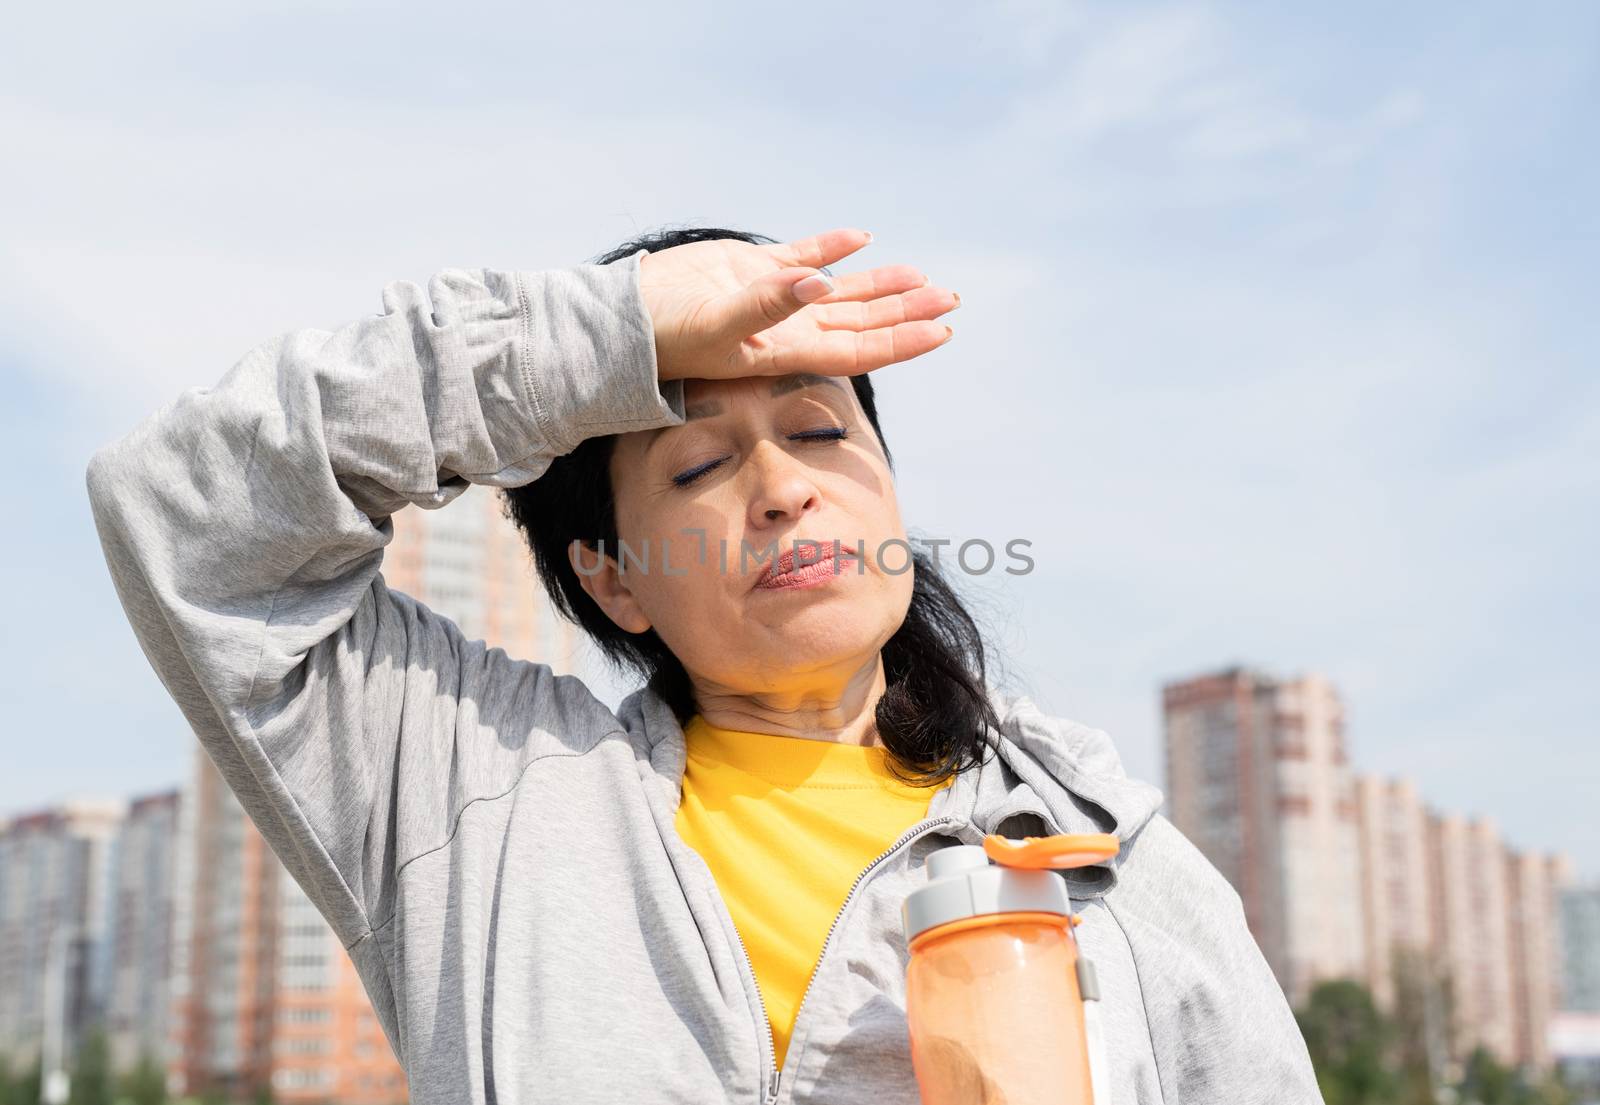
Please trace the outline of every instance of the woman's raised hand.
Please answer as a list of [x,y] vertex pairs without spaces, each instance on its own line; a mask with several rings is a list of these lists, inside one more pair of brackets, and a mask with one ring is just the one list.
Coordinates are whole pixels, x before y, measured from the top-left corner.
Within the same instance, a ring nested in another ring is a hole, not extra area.
[[872,239],[869,233],[855,229],[837,229],[788,243],[755,244],[725,239],[683,244],[641,257],[640,289],[654,327],[659,380],[696,377],[713,379],[808,372],[824,375],[854,375],[921,355],[949,340],[952,328],[934,320],[960,305],[957,294],[933,285],[912,265],[890,265],[834,278],[832,284],[816,270],[857,252]]

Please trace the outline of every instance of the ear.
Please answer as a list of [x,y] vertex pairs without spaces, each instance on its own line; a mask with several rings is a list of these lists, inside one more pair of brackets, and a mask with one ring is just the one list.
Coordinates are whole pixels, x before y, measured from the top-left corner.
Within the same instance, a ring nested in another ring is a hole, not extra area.
[[603,553],[586,548],[581,541],[575,539],[569,545],[569,560],[584,590],[618,627],[629,633],[641,633],[651,628],[651,623],[622,578],[615,559]]

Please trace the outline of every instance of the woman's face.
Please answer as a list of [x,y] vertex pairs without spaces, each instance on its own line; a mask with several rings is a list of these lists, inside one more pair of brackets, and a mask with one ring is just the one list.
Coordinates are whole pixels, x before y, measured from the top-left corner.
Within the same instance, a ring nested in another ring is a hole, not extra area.
[[[912,596],[913,574],[889,464],[847,378],[800,374],[723,380],[684,380],[685,422],[680,426],[618,435],[610,466],[620,544],[597,571],[594,553],[579,553],[575,562],[585,586],[615,622],[632,633],[653,627],[701,688],[736,694],[802,692],[859,674],[902,624]],[[761,579],[777,555],[794,551],[797,566],[831,552],[837,539],[842,556],[817,562],[806,586],[764,586]]]

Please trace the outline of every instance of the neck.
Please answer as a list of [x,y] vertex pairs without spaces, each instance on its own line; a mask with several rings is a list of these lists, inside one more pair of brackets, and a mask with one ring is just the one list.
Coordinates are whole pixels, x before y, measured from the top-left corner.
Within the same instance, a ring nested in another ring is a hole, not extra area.
[[869,661],[829,678],[822,673],[808,673],[809,681],[779,690],[743,691],[691,676],[698,711],[711,726],[729,730],[786,736],[855,745],[881,747],[875,722],[875,709],[886,687],[881,654],[876,652]]

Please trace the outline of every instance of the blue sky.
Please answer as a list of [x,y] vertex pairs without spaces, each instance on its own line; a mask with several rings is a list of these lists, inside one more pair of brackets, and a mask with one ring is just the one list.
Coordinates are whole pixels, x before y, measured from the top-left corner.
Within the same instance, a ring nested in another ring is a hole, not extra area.
[[1357,766],[1411,777],[1438,808],[1493,816],[1516,846],[1567,850],[1587,876],[1600,876],[1600,587],[1600,387],[1595,381],[1600,242],[1600,8],[1590,4],[1301,6],[1050,3],[456,8],[404,4],[28,6],[0,48],[0,136],[10,169],[0,180],[1,425],[17,459],[0,570],[12,586],[0,812],[33,808],[75,793],[129,794],[174,783],[192,742],[124,623],[94,538],[82,484],[88,454],[186,387],[214,383],[247,348],[287,328],[333,325],[379,309],[382,285],[455,265],[537,269],[579,263],[645,227],[704,221],[788,238],[850,224],[877,235],[859,263],[913,262],[964,297],[948,348],[876,374],[907,523],[924,535],[1033,541],[1034,573],[971,581],[1015,683],[1046,708],[1109,730],[1131,773],[1161,783],[1158,683],[1236,661],[1287,673],[1325,671],[1345,693]]

